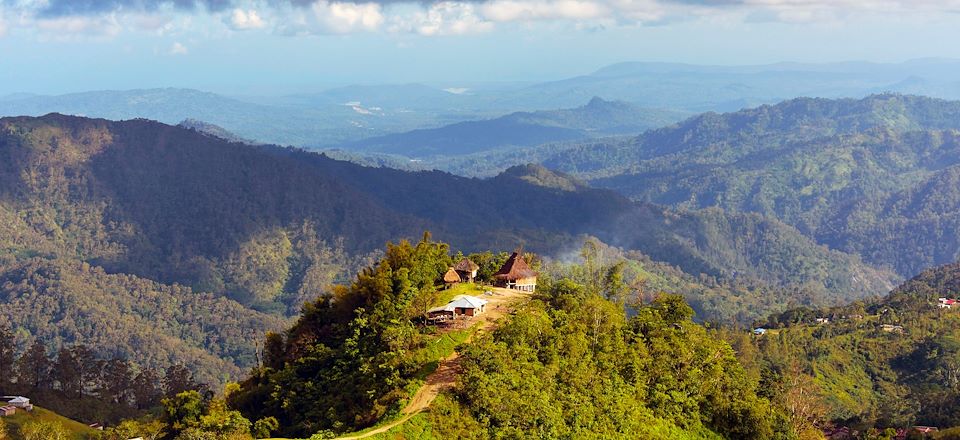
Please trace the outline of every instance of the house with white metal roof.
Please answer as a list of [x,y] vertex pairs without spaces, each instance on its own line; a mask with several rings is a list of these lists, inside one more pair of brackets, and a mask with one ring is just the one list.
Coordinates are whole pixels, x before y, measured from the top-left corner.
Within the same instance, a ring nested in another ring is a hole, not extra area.
[[435,320],[441,320],[449,318],[455,318],[459,316],[466,316],[471,317],[476,316],[484,312],[487,301],[480,298],[467,295],[456,295],[450,302],[443,306],[430,309],[427,313],[429,318]]

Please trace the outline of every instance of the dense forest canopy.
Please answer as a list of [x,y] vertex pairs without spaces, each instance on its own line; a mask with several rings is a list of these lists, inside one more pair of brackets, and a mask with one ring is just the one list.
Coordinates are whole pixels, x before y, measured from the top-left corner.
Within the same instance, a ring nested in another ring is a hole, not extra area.
[[[858,99],[828,99],[800,98],[725,114],[708,113],[626,140],[608,140],[570,145],[549,145],[527,153],[521,160],[543,163],[547,167],[574,174],[596,186],[613,189],[633,199],[689,209],[717,207],[736,212],[755,212],[784,221],[819,243],[860,256],[873,265],[890,268],[907,278],[930,266],[955,261],[960,250],[956,237],[958,197],[955,180],[960,162],[960,102],[913,96],[885,94]],[[497,157],[479,158],[482,163],[497,163]],[[504,160],[521,153],[505,153]]]
[[947,427],[960,425],[960,388],[956,376],[958,356],[960,352],[960,312],[955,308],[938,307],[938,298],[954,299],[960,295],[960,264],[955,263],[925,271],[900,286],[884,299],[825,309],[794,309],[775,315],[758,324],[773,329],[743,348],[741,357],[748,369],[759,375],[770,392],[797,386],[805,392],[803,403],[807,409],[806,417],[812,425],[825,429],[847,427],[863,432],[873,428],[902,428],[917,425]]

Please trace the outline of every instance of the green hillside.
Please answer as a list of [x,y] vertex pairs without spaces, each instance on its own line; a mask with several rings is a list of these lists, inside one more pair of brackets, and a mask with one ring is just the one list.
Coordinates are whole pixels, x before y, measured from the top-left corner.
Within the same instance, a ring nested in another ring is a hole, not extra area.
[[63,428],[70,440],[82,440],[95,439],[99,431],[93,429],[82,423],[69,419],[51,411],[40,407],[34,406],[33,411],[18,411],[13,416],[5,417],[1,419],[7,431],[7,435],[13,440],[23,440],[24,436],[22,432],[25,426],[30,429],[29,425],[39,423],[56,425]]
[[[939,297],[956,298],[960,292],[960,264],[956,263],[928,270],[900,286],[882,300],[822,310],[799,309],[773,316],[762,326],[782,327],[778,332],[753,339],[756,349],[742,349],[744,362],[769,386],[771,400],[806,406],[810,412],[804,415],[818,427],[847,426],[862,430],[872,427],[908,427],[914,425],[948,427],[960,425],[957,402],[960,392],[954,374],[960,348],[960,313],[955,309],[941,309],[936,305]],[[829,318],[829,323],[817,324],[815,318]]]
[[[583,144],[548,146],[526,154],[523,160],[543,163],[547,167],[572,174],[597,186],[613,189],[635,200],[688,209],[718,207],[731,212],[755,212],[788,223],[816,241],[837,250],[857,254],[873,265],[891,268],[906,278],[929,266],[954,261],[960,248],[955,238],[956,187],[952,180],[960,161],[960,102],[913,96],[887,94],[858,99],[825,99],[801,98],[726,114],[709,113],[623,141],[607,140]],[[495,156],[483,160],[496,164]]]
[[537,166],[519,166],[490,179],[470,179],[439,172],[411,172],[363,167],[301,150],[231,143],[196,131],[143,120],[116,122],[51,114],[42,118],[0,118],[0,307],[0,318],[14,330],[17,352],[22,352],[35,340],[42,341],[50,354],[70,344],[91,344],[102,358],[123,357],[136,367],[163,369],[184,363],[201,381],[219,385],[256,364],[256,339],[266,331],[281,328],[305,303],[334,290],[333,285],[348,283],[360,268],[368,266],[383,242],[421,235],[425,230],[467,252],[514,248],[519,245],[547,256],[561,256],[588,234],[631,253],[679,281],[671,291],[687,295],[702,320],[744,323],[794,305],[831,305],[887,292],[896,276],[863,264],[856,257],[823,248],[785,224],[762,216],[713,210],[677,210],[631,201],[613,192],[590,188],[570,176]]

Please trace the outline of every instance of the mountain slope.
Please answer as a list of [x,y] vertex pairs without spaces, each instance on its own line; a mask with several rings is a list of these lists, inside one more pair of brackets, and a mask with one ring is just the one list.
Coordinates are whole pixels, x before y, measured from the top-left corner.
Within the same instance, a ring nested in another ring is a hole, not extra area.
[[587,104],[576,108],[546,111],[518,112],[490,120],[462,122],[437,128],[425,129],[370,138],[345,145],[344,149],[401,155],[412,157],[453,156],[478,153],[504,147],[533,146],[550,142],[576,140],[601,135],[634,134],[676,121],[682,113],[663,110],[643,109],[624,102],[611,102],[595,97]]
[[[936,304],[939,297],[955,298],[960,286],[960,264],[955,263],[926,270],[900,286],[883,299],[826,310],[794,310],[772,318],[766,325],[785,326],[775,334],[758,338],[759,356],[749,363],[760,369],[761,378],[785,394],[781,398],[807,405],[809,418],[820,426],[846,426],[856,430],[872,427],[908,428],[915,425],[947,427],[960,425],[955,369],[960,347],[960,313],[955,309],[940,309]],[[816,324],[814,318],[829,317],[830,323]]]
[[[262,310],[286,307],[292,312],[305,299],[352,267],[350,256],[369,252],[388,240],[419,235],[425,228],[465,249],[511,248],[520,243],[545,253],[563,250],[563,238],[586,233],[626,248],[639,250],[694,274],[747,277],[778,285],[811,284],[819,291],[839,286],[836,296],[882,293],[890,275],[872,271],[847,256],[828,252],[775,221],[730,213],[675,212],[652,205],[637,205],[609,191],[586,188],[583,184],[539,167],[519,167],[490,180],[470,179],[439,172],[407,172],[358,166],[299,150],[233,144],[192,131],[147,121],[113,122],[52,115],[42,118],[12,118],[0,120],[0,199],[8,217],[14,218],[8,247],[15,254],[32,255],[39,253],[83,260],[115,272],[124,272],[221,294]],[[819,267],[846,266],[871,276],[849,277],[846,283],[826,282],[830,271],[797,269],[788,263],[801,256]],[[729,234],[763,238],[765,230],[776,230],[781,238],[767,243],[751,239],[730,240]],[[760,264],[760,256],[781,252],[774,269]]]
[[[730,211],[756,212],[782,220],[821,243],[843,251],[857,253],[874,264],[892,267],[907,277],[927,266],[950,261],[960,250],[944,231],[951,230],[930,220],[935,216],[948,223],[955,189],[948,183],[949,169],[960,164],[960,103],[914,96],[878,95],[859,100],[798,99],[729,114],[705,114],[664,129],[655,130],[629,141],[586,144],[555,152],[542,159],[543,164],[590,180],[592,184],[616,190],[634,199],[693,209],[718,206]],[[941,194],[918,204],[911,194],[930,192]]]

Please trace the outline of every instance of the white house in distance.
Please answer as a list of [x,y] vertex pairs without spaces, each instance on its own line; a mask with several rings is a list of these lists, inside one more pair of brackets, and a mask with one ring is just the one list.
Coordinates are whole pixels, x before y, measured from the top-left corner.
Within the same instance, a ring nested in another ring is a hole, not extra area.
[[431,309],[427,312],[429,319],[440,321],[448,319],[454,319],[460,316],[464,316],[471,317],[476,316],[484,312],[487,301],[482,299],[467,295],[456,295],[450,302],[443,306]]
[[938,307],[942,309],[951,309],[955,306],[957,306],[957,300],[953,299],[949,299],[942,297],[938,299]]
[[29,411],[33,410],[33,406],[30,402],[30,399],[22,396],[3,396],[3,400],[7,400],[8,405],[11,406]]

